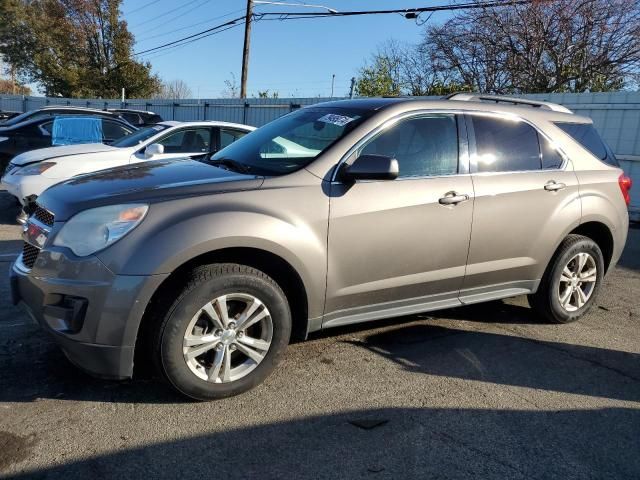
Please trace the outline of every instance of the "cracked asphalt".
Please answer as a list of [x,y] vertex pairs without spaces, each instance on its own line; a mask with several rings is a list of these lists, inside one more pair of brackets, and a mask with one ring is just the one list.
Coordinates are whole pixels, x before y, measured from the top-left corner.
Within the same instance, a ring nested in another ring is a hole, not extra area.
[[640,478],[640,230],[632,227],[623,260],[611,273],[593,311],[579,323],[559,326],[540,323],[523,298],[344,328],[313,336],[309,341],[291,345],[279,370],[258,388],[241,396],[211,403],[191,403],[180,398],[163,384],[147,378],[118,383],[92,379],[73,367],[42,330],[10,303],[7,276],[13,254],[21,248],[20,228],[11,222],[16,208],[0,192],[0,477],[5,478],[241,478],[365,478],[369,479],[528,478]]

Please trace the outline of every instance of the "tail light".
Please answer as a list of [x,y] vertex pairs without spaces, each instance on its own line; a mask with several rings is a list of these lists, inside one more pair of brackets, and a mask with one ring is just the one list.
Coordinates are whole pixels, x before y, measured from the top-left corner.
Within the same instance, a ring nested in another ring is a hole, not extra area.
[[618,180],[621,191],[624,199],[627,206],[629,205],[631,200],[630,195],[630,191],[632,187],[632,179],[623,173],[620,176]]

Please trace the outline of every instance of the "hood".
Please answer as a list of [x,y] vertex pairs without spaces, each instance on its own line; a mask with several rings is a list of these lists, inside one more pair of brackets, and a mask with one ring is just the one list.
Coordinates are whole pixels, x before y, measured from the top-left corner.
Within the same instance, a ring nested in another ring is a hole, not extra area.
[[11,163],[22,166],[32,163],[48,160],[59,157],[100,152],[116,151],[121,149],[111,146],[98,143],[94,144],[82,144],[62,146],[51,147],[33,150],[18,155],[11,160]]
[[65,221],[76,213],[86,209],[107,205],[136,202],[153,203],[174,198],[220,193],[228,191],[249,190],[257,189],[262,185],[264,178],[233,172],[200,162],[188,159],[160,160],[138,163],[132,166],[118,167],[80,176],[53,186],[45,191],[37,200],[40,205],[54,213],[56,221]]

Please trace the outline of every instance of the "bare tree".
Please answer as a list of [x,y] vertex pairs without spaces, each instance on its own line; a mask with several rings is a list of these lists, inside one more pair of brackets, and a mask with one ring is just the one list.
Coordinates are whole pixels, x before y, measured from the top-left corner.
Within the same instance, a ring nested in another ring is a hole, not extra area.
[[165,99],[187,99],[192,97],[192,91],[188,85],[184,81],[177,79],[166,82],[162,82],[160,92],[156,96],[156,98]]
[[237,83],[236,78],[233,72],[229,72],[231,77],[232,78],[224,80],[225,88],[222,93],[223,97],[230,98],[238,98],[239,96],[240,89]]
[[377,51],[360,71],[356,84],[357,95],[369,96],[394,95],[406,94],[415,96],[444,95],[454,91],[469,90],[465,86],[456,81],[455,76],[445,69],[438,69],[430,50],[421,45],[413,45],[399,42],[395,40],[389,40],[378,47]]
[[632,0],[535,0],[531,3],[495,8],[485,8],[458,14],[442,25],[428,27],[421,45],[431,62],[431,68],[440,72],[445,72],[460,83],[482,92],[506,93],[511,92],[569,92],[617,90],[633,82],[640,69],[640,1]]

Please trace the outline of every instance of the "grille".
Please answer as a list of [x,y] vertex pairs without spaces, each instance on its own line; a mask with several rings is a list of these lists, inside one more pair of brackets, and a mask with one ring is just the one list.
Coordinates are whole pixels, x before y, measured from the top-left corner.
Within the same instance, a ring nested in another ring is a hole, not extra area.
[[52,227],[54,224],[54,215],[45,209],[36,204],[36,206],[33,215],[36,219],[45,225]]
[[25,242],[23,246],[22,259],[23,264],[28,268],[31,269],[34,265],[40,251],[38,248],[31,245]]

